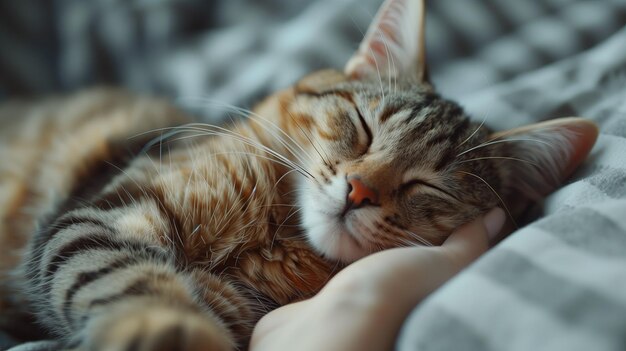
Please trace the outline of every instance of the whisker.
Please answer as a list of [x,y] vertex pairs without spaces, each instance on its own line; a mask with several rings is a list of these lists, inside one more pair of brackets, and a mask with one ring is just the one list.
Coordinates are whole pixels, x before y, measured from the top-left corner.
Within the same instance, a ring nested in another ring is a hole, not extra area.
[[486,115],[480,124],[474,131],[471,135],[458,145],[457,147],[459,147],[463,145],[473,137],[480,129],[484,124],[487,118],[487,116]]
[[372,49],[370,49],[370,52],[372,56],[374,59],[374,61],[377,72],[380,85],[380,90],[382,98],[382,101],[381,106],[385,106],[385,96],[384,89],[382,81],[382,76],[379,67],[377,58]]
[[330,160],[327,154],[325,153],[326,158],[323,157],[310,136],[309,135],[302,127],[291,113],[291,112],[283,108],[283,112],[286,112],[288,115],[296,125],[300,131],[305,137],[309,142],[311,146],[322,160],[327,166],[330,166]]
[[[222,127],[208,124],[194,124],[185,126],[189,131],[193,131],[203,133],[207,135],[213,135],[230,137],[252,147],[262,150],[287,164],[292,168],[298,169],[312,178],[315,179],[315,177],[303,167],[292,161],[274,150],[262,144],[257,141]],[[203,128],[196,127],[201,125]]]
[[[313,161],[314,159],[302,146],[287,133],[281,128],[271,121],[253,112],[254,111],[239,108],[240,114],[250,119],[254,122],[258,124],[264,129],[271,134],[273,138],[281,143],[286,149],[297,157],[301,163],[304,163],[300,156],[300,152],[296,152],[292,145],[285,142],[283,138],[270,128],[262,123],[265,123],[273,127],[284,136],[287,138],[290,143],[299,148],[300,151],[311,160]],[[245,116],[242,112],[246,113]]]
[[[228,104],[224,104],[219,102],[205,99],[203,102],[211,103],[215,106],[216,105],[227,108],[259,124],[264,129],[270,133],[274,139],[280,143],[290,152],[297,157],[301,164],[304,164],[299,152],[294,149],[291,144],[295,145],[309,160],[314,161],[316,160],[295,140],[292,137],[273,122],[266,118],[250,110]],[[330,162],[323,157],[311,138],[301,126],[289,111],[285,110],[289,116],[295,123],[301,132],[307,139],[314,150],[326,164],[330,167]],[[286,143],[282,137],[278,135],[270,128],[263,124],[264,123],[270,125],[287,138],[290,144]],[[328,160],[328,155],[325,156]]]
[[398,227],[389,223],[383,222],[382,221],[378,223],[393,231],[398,231],[407,234],[413,239],[417,241],[421,244],[425,246],[433,246],[433,244],[426,239],[420,235],[409,230],[401,228]]
[[477,149],[495,144],[506,142],[510,142],[525,141],[535,142],[544,144],[551,147],[550,143],[543,141],[544,140],[525,138],[521,138],[519,139],[513,139],[495,140],[486,142],[462,152],[455,156],[457,157],[461,156],[467,153]]
[[[315,178],[309,173],[302,169],[298,166],[294,166],[294,164],[285,162],[280,158],[277,159],[250,152],[240,151],[227,151],[223,152],[212,153],[208,156],[225,155],[235,154],[238,155],[244,155],[256,157],[264,159],[279,164],[299,173],[304,176],[308,179],[315,180],[310,178],[311,177]],[[213,133],[210,131],[206,131],[195,134],[187,135],[171,140],[174,141],[183,140],[197,137],[201,136],[212,135],[223,135],[218,133]],[[247,144],[250,146],[255,146],[251,145]]]
[[[199,102],[207,103],[219,107],[225,108],[257,123],[271,135],[276,140],[289,151],[301,160],[300,157],[300,152],[296,152],[293,147],[297,147],[301,152],[311,160],[314,160],[309,153],[296,141],[287,133],[280,128],[280,127],[270,120],[250,110],[213,100],[208,99],[198,98]],[[281,136],[276,134],[277,131],[284,136],[290,143],[288,144]],[[192,100],[192,98],[187,98],[188,100]],[[274,128],[267,127],[267,125],[268,125]]]
[[405,238],[399,237],[395,237],[391,240],[395,241],[394,246],[397,247],[415,247],[416,245],[416,243],[409,240]]
[[[317,146],[313,139],[310,135],[310,133],[307,133],[305,129],[298,123],[291,112],[284,109],[295,124],[308,141],[311,146],[318,155],[324,164],[330,169],[332,169],[332,164],[331,166],[330,158],[324,149],[319,143]],[[294,99],[294,101],[300,108],[300,102],[298,99]],[[325,157],[322,156],[320,149],[324,154]]]
[[539,168],[541,166],[535,162],[523,159],[512,157],[506,157],[492,156],[490,157],[480,157],[459,161],[456,163],[463,163],[480,160],[491,159],[500,159],[513,160],[522,162],[533,165],[534,166]]
[[297,172],[297,170],[295,169],[288,171],[277,180],[274,185],[271,193],[275,193],[277,187],[280,182],[286,177],[290,174],[295,171]]
[[[388,79],[388,85],[391,89],[392,84],[391,83],[392,72],[395,72],[395,66],[394,64],[392,68],[392,64],[394,63],[392,55],[390,54],[390,50],[388,45],[388,41],[385,35],[383,33],[381,36],[382,40],[388,60],[387,59]],[[378,31],[381,32],[380,28]]]
[[516,228],[518,228],[518,226],[510,211],[501,197],[495,189],[485,180],[481,177],[473,173],[469,172],[461,171],[457,171],[457,172],[472,176],[482,181],[496,196],[499,200],[502,205]]
[[410,235],[411,237],[412,238],[418,241],[422,244],[426,246],[434,246],[433,244],[423,237],[411,231],[407,230],[403,230],[403,232]]
[[[396,65],[394,57],[391,53],[390,45],[393,43],[397,51],[398,45],[394,40],[391,44],[389,41],[387,35],[385,35],[379,27],[377,30],[380,34],[380,38],[382,38],[383,45],[384,45],[388,61],[388,69],[391,65],[392,70],[389,71],[389,88],[391,89],[392,85],[391,82],[391,78],[393,75],[394,83],[394,93],[397,92],[397,76]],[[397,22],[386,17],[381,18],[381,19],[387,27],[395,28],[391,31],[398,33],[403,33],[398,27]],[[400,3],[392,3],[391,6],[401,7]],[[395,74],[390,74],[393,72]]]
[[273,249],[274,243],[276,238],[279,234],[281,229],[284,227],[288,227],[290,226],[285,224],[291,219],[291,218],[299,213],[303,209],[301,208],[297,208],[293,209],[294,208],[290,209],[286,217],[285,218],[277,228],[272,238],[270,245],[270,250]]

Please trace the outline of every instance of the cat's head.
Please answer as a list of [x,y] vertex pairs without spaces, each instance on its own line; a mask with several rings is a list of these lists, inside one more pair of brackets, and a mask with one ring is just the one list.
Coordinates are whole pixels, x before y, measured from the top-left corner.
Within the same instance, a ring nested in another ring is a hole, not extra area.
[[424,3],[419,0],[386,0],[357,51],[342,72],[327,70],[314,73],[304,78],[295,85],[289,98],[281,100],[281,107],[286,110],[293,125],[306,132],[301,144],[307,151],[297,159],[312,177],[302,177],[298,198],[303,226],[312,245],[327,257],[348,262],[382,249],[415,244],[441,244],[453,229],[495,206],[515,208],[515,202],[541,197],[556,188],[585,157],[595,142],[597,131],[595,125],[580,119],[564,119],[497,133],[470,119],[458,105],[439,96],[427,80],[424,47]]

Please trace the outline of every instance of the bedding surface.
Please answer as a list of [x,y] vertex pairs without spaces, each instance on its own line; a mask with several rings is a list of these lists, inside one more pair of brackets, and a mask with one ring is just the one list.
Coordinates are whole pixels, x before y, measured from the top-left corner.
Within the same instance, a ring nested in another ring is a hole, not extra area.
[[[626,0],[564,0],[520,1],[498,0],[438,0],[428,2],[427,29],[428,55],[433,81],[443,95],[458,100],[477,119],[498,130],[556,117],[581,116],[594,120],[600,127],[600,137],[588,160],[563,187],[545,200],[538,218],[512,234],[413,310],[398,339],[397,350],[626,350],[626,146]],[[381,1],[377,0],[224,0],[104,1],[25,0],[0,3],[0,98],[75,90],[92,84],[118,84],[136,91],[169,95],[183,107],[201,115],[211,123],[227,118],[223,103],[249,107],[257,98],[286,85],[315,68],[341,67],[355,49]],[[18,326],[2,331],[2,325],[12,324],[0,318],[0,350],[56,350],[61,347],[53,341],[23,343],[13,332]]]
[[586,163],[571,177],[568,184],[547,198],[544,204],[542,217],[515,232],[417,307],[406,322],[398,343],[398,350],[626,350],[626,173],[626,27],[597,47],[573,58],[461,98],[464,106],[476,116],[484,116],[488,125],[506,128],[559,116],[583,116],[597,122],[600,127],[600,136]]

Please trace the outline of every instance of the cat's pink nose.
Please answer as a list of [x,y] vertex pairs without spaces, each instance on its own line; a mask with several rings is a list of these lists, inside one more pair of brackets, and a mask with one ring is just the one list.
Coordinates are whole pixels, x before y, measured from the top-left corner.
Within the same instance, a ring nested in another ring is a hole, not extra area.
[[378,193],[374,188],[369,187],[356,176],[351,176],[347,178],[348,186],[348,195],[347,199],[348,203],[347,206],[351,208],[357,208],[368,205],[378,205]]

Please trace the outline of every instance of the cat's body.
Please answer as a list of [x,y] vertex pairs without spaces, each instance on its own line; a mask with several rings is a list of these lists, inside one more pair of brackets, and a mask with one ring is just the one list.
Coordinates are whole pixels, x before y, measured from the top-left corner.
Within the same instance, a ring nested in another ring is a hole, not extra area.
[[[341,265],[380,249],[417,244],[440,244],[453,229],[497,205],[513,208],[554,188],[584,157],[595,141],[593,125],[574,119],[494,135],[480,123],[470,121],[459,106],[438,96],[424,79],[421,65],[402,77],[399,57],[384,70],[376,61],[374,76],[372,57],[357,53],[344,74],[334,71],[319,71],[261,102],[248,118],[225,128],[197,124],[183,125],[187,117],[163,102],[112,91],[96,91],[30,108],[5,107],[0,113],[3,161],[0,167],[0,245],[6,254],[0,257],[1,298],[35,313],[41,324],[69,342],[86,348],[111,350],[224,349],[245,345],[255,321],[274,307],[314,295]],[[420,1],[391,1],[383,8],[381,16],[399,6],[422,6]],[[370,38],[365,43],[380,55],[380,43]],[[9,125],[5,117],[29,116]],[[388,23],[378,20],[377,25],[388,35]],[[422,55],[419,46],[412,55],[413,59]]]
[[[30,281],[13,281],[13,288],[28,286],[34,303],[43,306],[38,315],[62,335],[75,333],[67,324],[81,319],[95,300],[110,298],[140,280],[137,290],[152,288],[171,295],[179,303],[192,305],[199,310],[210,306],[237,335],[249,335],[251,326],[264,312],[294,300],[310,296],[320,288],[336,265],[314,253],[298,227],[298,217],[294,215],[293,177],[285,176],[290,169],[272,160],[269,154],[229,136],[202,136],[176,141],[171,139],[191,137],[184,132],[158,143],[136,157],[139,151],[128,147],[135,138],[146,140],[141,132],[180,124],[185,118],[161,100],[132,97],[129,93],[101,90],[79,94],[69,99],[29,106],[36,111],[10,115],[22,118],[23,124],[14,123],[11,132],[19,143],[2,149],[12,152],[12,168],[4,168],[1,177],[8,191],[2,193],[2,250],[10,255],[2,255],[2,283],[9,281],[6,272],[22,259]],[[259,126],[241,122],[232,129],[287,155]],[[124,276],[122,272],[153,264],[166,266],[152,273]],[[97,283],[93,273],[110,266],[109,277],[101,277],[107,289]],[[29,253],[23,248],[34,232],[34,245]],[[32,146],[32,153],[22,148],[25,142]],[[75,258],[77,266],[62,264]],[[154,274],[157,283],[144,282]],[[27,140],[23,133],[33,133],[33,140]],[[62,281],[67,284],[49,284],[47,280]],[[177,272],[165,278],[162,271]],[[86,188],[84,182],[98,177]],[[173,129],[165,129],[156,134],[165,134]],[[58,116],[59,106],[66,114]],[[114,270],[123,275],[115,278]]]

